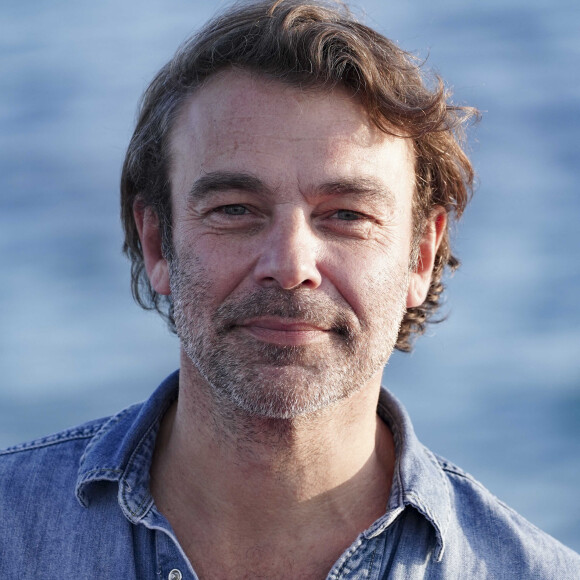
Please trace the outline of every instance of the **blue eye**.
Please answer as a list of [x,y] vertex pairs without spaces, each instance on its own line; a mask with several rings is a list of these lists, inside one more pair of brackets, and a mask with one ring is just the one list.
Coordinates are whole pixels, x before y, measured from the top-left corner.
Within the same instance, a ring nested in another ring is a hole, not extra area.
[[336,217],[341,220],[348,221],[355,221],[363,218],[363,216],[359,213],[354,211],[348,210],[338,210],[336,213]]
[[217,209],[228,215],[237,216],[246,214],[248,210],[245,206],[241,205],[227,205]]

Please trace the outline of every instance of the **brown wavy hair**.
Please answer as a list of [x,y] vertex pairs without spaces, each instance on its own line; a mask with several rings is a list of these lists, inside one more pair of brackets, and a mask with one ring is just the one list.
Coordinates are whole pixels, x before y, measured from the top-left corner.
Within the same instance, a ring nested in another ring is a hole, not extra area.
[[[175,331],[171,298],[157,294],[150,285],[144,267],[142,249],[133,215],[133,205],[138,196],[144,205],[153,207],[159,217],[165,258],[172,260],[169,139],[174,122],[187,98],[215,73],[228,68],[247,70],[298,88],[325,90],[338,85],[352,92],[363,106],[371,121],[382,131],[412,139],[415,155],[416,191],[413,203],[414,235],[416,247],[433,206],[443,206],[451,218],[459,219],[471,195],[474,176],[473,168],[463,149],[463,129],[467,121],[478,114],[474,108],[451,105],[450,95],[439,77],[426,78],[417,59],[377,32],[356,20],[345,5],[314,0],[266,1],[236,4],[212,20],[180,47],[175,55],[157,74],[142,97],[137,125],[127,151],[121,178],[121,213],[125,236],[123,250],[131,261],[132,292],[136,301],[145,309],[155,309],[166,319],[171,330]],[[439,307],[444,286],[442,280],[445,268],[453,270],[460,264],[450,250],[449,221],[437,254],[428,296],[421,306],[408,309],[402,322],[396,346],[400,351],[411,351],[413,337],[423,333]]]

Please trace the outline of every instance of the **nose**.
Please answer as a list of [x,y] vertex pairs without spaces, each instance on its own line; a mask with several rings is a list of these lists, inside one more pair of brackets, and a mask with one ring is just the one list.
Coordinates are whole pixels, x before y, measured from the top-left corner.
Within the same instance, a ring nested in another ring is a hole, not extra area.
[[281,214],[272,224],[267,234],[262,240],[260,255],[255,267],[254,273],[257,283],[263,286],[277,286],[287,290],[302,287],[313,289],[317,288],[321,283],[321,276],[318,267],[319,241],[303,211],[299,208],[294,208]]

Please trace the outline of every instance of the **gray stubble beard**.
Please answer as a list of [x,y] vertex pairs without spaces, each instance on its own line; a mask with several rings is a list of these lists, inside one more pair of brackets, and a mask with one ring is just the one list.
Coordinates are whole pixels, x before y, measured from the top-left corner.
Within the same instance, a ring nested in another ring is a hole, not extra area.
[[[212,291],[194,257],[187,257],[184,269],[175,257],[170,263],[170,275],[176,327],[184,351],[207,385],[217,405],[237,410],[247,416],[268,419],[290,419],[317,412],[359,391],[386,363],[395,345],[404,312],[408,273],[399,271],[379,285],[383,293],[370,314],[369,320],[380,321],[378,327],[368,330],[346,303],[308,289],[284,290],[277,288],[259,288],[251,294],[236,298],[230,297],[210,313],[202,305],[208,303]],[[302,346],[281,346],[262,342],[241,333],[238,323],[262,315],[293,318],[332,329],[328,341]],[[376,281],[366,292],[376,292]]]

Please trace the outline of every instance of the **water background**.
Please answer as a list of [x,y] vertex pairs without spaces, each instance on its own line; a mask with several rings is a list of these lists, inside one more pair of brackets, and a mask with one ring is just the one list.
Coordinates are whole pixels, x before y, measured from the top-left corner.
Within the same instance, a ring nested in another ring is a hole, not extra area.
[[[359,5],[367,23],[422,57],[450,83],[458,102],[475,105],[484,111],[483,121],[473,135],[472,152],[481,185],[454,239],[464,266],[449,283],[446,322],[430,330],[411,355],[394,355],[385,372],[384,381],[409,409],[420,438],[434,450],[470,471],[498,496],[536,524],[580,551],[580,316],[579,155],[580,101],[580,5],[577,0],[447,1],[369,1]],[[0,447],[114,412],[146,396],[177,364],[178,345],[154,314],[141,312],[129,295],[129,267],[120,252],[121,234],[118,212],[118,179],[139,96],[157,69],[166,62],[182,39],[213,14],[219,4],[164,0],[77,2],[3,0],[0,11]]]

